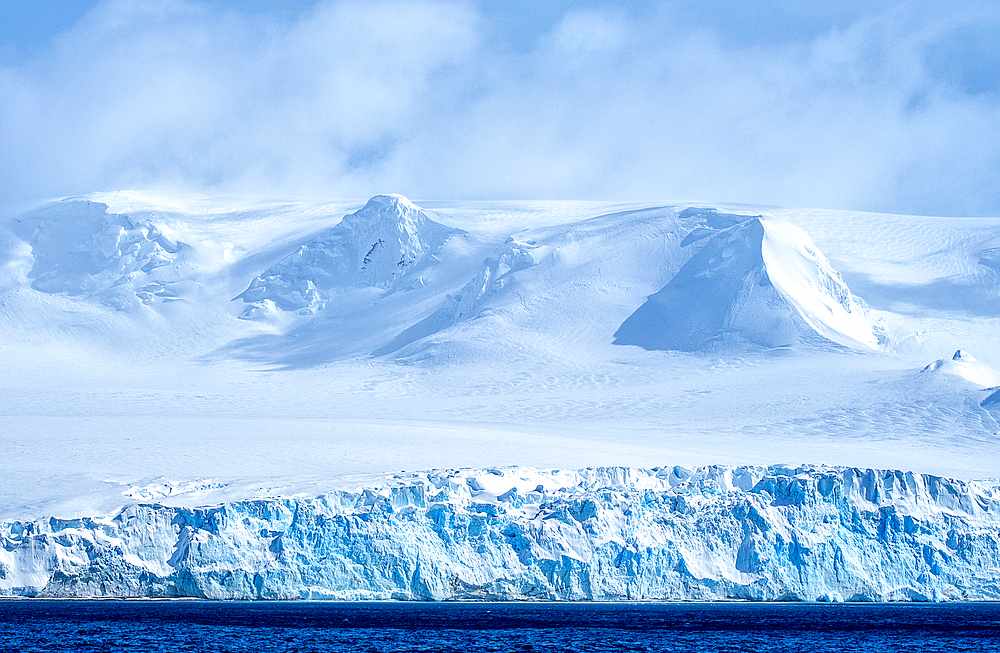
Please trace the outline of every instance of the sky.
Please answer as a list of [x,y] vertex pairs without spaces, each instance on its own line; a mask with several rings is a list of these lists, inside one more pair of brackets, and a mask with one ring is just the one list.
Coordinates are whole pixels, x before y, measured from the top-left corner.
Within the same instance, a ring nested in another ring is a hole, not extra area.
[[949,2],[878,0],[812,3],[795,0],[669,0],[622,3],[581,0],[532,1],[158,0],[5,0],[0,6],[0,205],[124,188],[358,198],[394,191],[415,199],[575,199],[619,201],[741,203],[936,215],[1000,215],[1000,7],[995,0]]

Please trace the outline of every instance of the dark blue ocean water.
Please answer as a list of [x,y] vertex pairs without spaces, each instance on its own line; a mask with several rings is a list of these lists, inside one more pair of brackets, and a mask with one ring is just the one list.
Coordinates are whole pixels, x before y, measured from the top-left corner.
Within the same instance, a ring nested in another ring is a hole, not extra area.
[[123,601],[0,601],[0,651],[374,651],[451,651],[465,653],[483,651],[863,651],[1000,651],[1000,604],[834,604],[579,604],[399,603]]

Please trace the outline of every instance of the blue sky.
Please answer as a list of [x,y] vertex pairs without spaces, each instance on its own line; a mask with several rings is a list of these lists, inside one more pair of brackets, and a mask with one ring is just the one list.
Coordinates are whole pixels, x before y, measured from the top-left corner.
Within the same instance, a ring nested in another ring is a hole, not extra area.
[[391,191],[419,199],[598,199],[661,202],[734,202],[947,215],[999,215],[1000,203],[1000,8],[991,0],[951,3],[890,1],[811,3],[777,0],[746,2],[675,0],[623,3],[558,0],[547,2],[264,0],[7,0],[0,5],[0,194],[3,203],[119,188],[151,188],[357,197]]

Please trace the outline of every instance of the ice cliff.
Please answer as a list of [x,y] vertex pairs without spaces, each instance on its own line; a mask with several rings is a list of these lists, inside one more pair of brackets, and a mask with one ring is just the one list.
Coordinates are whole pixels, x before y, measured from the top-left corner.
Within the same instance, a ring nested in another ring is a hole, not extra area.
[[403,278],[434,263],[434,253],[451,237],[464,232],[446,227],[432,220],[421,210],[401,195],[379,195],[370,199],[362,209],[344,217],[342,221],[301,246],[298,251],[284,258],[252,280],[248,288],[238,297],[251,305],[243,314],[246,319],[259,314],[265,302],[270,302],[279,310],[314,312],[322,307],[335,289],[352,286],[372,287],[382,289],[392,288]]
[[715,599],[857,601],[1000,599],[1000,501],[991,486],[905,472],[825,467],[712,467],[698,468],[611,468],[544,472],[523,468],[451,471],[396,476],[382,486],[305,498],[256,499],[200,509],[138,503],[106,518],[4,523],[0,528],[0,594],[63,597],[186,596],[220,599],[286,599],[711,600]]

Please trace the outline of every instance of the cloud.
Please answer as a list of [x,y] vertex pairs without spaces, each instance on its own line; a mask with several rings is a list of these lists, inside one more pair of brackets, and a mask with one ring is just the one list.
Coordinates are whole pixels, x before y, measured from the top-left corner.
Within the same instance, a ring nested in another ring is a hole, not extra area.
[[590,55],[607,52],[614,52],[620,48],[626,34],[626,27],[619,17],[596,11],[573,11],[566,14],[554,29],[553,40],[555,48],[569,56]]
[[58,38],[46,56],[0,72],[0,122],[6,136],[0,146],[10,169],[2,184],[6,195],[25,189],[34,194],[61,194],[108,187],[162,185],[361,194],[343,181],[351,178],[350,168],[378,157],[425,116],[436,75],[465,58],[476,43],[475,14],[462,5],[430,2],[344,2],[319,4],[297,21],[276,24],[182,0],[145,1],[120,0],[99,4],[84,20]]
[[948,10],[931,3],[843,3],[806,10],[802,4],[773,0],[738,10],[686,2],[635,4],[626,9],[590,2],[557,3],[531,17],[531,4],[515,5],[506,16],[492,6],[458,2],[319,2],[288,17],[241,11],[231,3],[117,0],[101,3],[39,57],[0,69],[0,156],[5,163],[0,191],[7,198],[58,195],[121,187],[167,187],[350,196],[395,190],[419,198],[580,198],[663,201],[740,202],[937,214],[999,214],[1000,196],[995,180],[1000,169],[1000,77],[995,45],[1000,22],[988,3],[964,3]]

